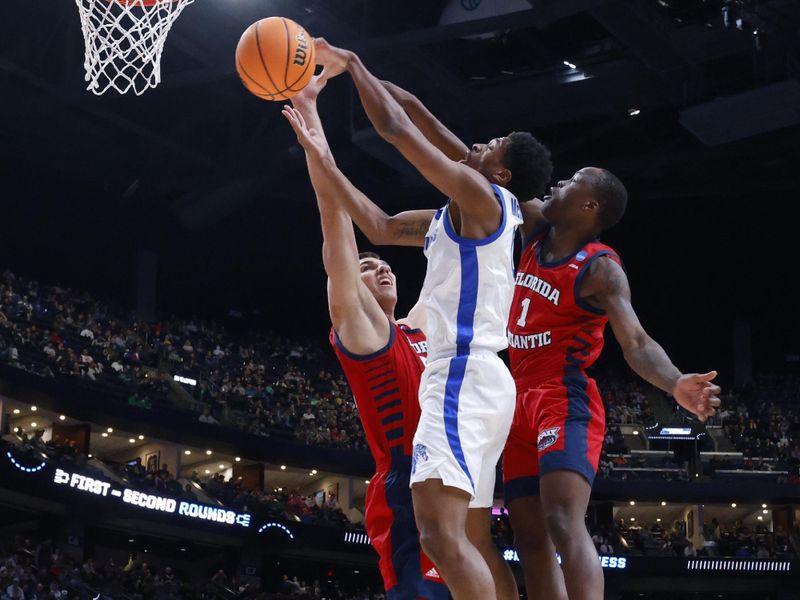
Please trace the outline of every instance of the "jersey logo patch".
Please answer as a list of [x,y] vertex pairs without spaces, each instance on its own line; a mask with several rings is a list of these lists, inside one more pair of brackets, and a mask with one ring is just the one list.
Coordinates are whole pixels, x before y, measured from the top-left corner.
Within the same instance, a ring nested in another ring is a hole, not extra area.
[[585,260],[587,256],[587,253],[584,251],[580,251],[575,257],[576,260],[580,262],[581,261]]
[[428,461],[427,449],[425,445],[421,444],[416,444],[413,449],[412,462],[412,474],[416,473],[416,468],[418,461]]
[[554,427],[541,431],[537,438],[537,448],[539,452],[541,452],[556,443],[559,437],[560,427]]

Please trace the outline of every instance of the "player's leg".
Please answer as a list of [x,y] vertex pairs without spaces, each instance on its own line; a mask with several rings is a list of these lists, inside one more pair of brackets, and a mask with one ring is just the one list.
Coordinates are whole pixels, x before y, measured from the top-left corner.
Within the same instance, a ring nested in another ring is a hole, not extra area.
[[498,600],[518,600],[519,596],[517,584],[513,574],[507,562],[503,559],[494,543],[491,534],[491,508],[470,508],[467,517],[467,536],[483,557],[489,568],[493,579]]
[[512,528],[514,532],[515,546],[519,556],[525,579],[526,593],[528,600],[567,600],[567,594],[563,575],[556,558],[556,549],[547,532],[543,518],[539,496],[527,496],[514,499],[507,504]]
[[527,598],[531,600],[567,600],[563,574],[557,562],[555,548],[547,533],[544,523],[539,495],[539,470],[537,444],[538,429],[536,424],[538,400],[541,395],[538,390],[528,390],[517,395],[517,402],[515,416],[503,455],[503,470],[505,498],[515,539],[515,545],[524,574]]
[[604,592],[604,579],[598,555],[585,523],[585,517],[591,491],[591,487],[583,475],[574,471],[564,470],[550,472],[541,476],[540,484],[541,504],[544,524],[547,531],[561,557],[562,568],[569,600],[602,600]]
[[489,568],[481,554],[468,538],[466,532],[467,515],[470,498],[470,494],[460,489],[444,485],[441,479],[428,479],[413,484],[412,493],[415,516],[420,535],[420,542],[424,551],[434,562],[455,600],[492,600],[496,598],[494,583]]
[[[602,600],[604,592],[603,573],[596,550],[585,523],[585,517],[602,446],[605,425],[602,401],[596,385],[577,369],[569,369],[565,375],[563,387],[553,386],[546,393],[546,405],[553,411],[542,420],[539,437],[540,495],[542,513],[545,527],[559,554],[569,600]],[[558,428],[553,428],[553,423],[560,423]]]

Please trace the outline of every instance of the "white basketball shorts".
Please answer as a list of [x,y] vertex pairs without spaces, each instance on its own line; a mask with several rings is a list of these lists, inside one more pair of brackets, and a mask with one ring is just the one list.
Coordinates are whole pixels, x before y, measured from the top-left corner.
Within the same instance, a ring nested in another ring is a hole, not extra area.
[[470,508],[492,507],[497,464],[502,453],[514,415],[516,396],[514,381],[507,367],[495,353],[474,351],[470,355],[436,360],[428,363],[422,375],[420,387],[421,416],[414,440],[411,485],[430,479],[441,479],[444,485],[462,489],[471,495]]

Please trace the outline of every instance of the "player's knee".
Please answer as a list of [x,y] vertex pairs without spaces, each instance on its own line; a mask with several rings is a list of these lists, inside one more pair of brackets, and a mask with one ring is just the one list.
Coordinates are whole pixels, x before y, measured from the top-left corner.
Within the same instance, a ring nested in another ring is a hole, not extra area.
[[570,543],[580,528],[585,526],[582,521],[575,516],[574,512],[566,506],[557,505],[544,509],[543,514],[544,522],[547,533],[558,549]]
[[420,544],[425,553],[438,565],[445,564],[458,560],[462,550],[461,545],[466,542],[466,537],[437,524],[433,523],[426,525],[420,525],[419,529],[420,537]]

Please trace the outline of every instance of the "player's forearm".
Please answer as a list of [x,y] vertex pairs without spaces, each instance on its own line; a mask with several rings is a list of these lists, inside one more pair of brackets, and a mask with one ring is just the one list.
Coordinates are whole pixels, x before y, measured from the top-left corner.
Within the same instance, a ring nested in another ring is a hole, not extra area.
[[416,96],[389,82],[384,82],[384,86],[405,111],[413,123],[428,140],[452,160],[462,160],[468,151],[468,147],[434,115],[430,111]]
[[661,346],[651,338],[648,337],[624,349],[624,354],[626,361],[633,370],[642,378],[667,393],[673,393],[676,384],[682,373],[677,369]]
[[407,114],[400,105],[385,88],[381,81],[368,71],[358,56],[350,52],[347,69],[353,80],[368,118],[379,135],[391,143],[394,138],[401,132],[403,127],[413,126]]
[[318,203],[333,206],[346,212],[372,243],[378,245],[391,243],[387,238],[387,230],[390,218],[386,213],[353,185],[344,175],[333,162],[332,158],[319,161],[313,167],[309,165],[310,174],[313,168],[312,181],[318,199]]

